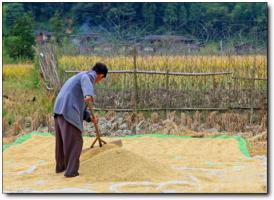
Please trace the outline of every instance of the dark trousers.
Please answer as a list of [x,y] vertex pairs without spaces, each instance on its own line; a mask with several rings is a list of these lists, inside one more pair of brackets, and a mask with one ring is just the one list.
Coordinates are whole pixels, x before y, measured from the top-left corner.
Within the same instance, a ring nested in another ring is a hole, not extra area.
[[61,115],[56,115],[54,118],[55,122],[56,142],[55,152],[56,166],[56,173],[62,172],[65,171],[65,176],[70,177],[76,176],[79,175],[78,171],[80,162],[79,160],[82,149],[83,144],[83,140],[81,131],[71,124],[65,120],[63,116]]

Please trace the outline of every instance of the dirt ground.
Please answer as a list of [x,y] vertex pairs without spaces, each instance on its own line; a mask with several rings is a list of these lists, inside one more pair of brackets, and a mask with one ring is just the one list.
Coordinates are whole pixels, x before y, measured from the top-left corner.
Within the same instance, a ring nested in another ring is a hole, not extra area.
[[[240,151],[237,139],[203,138],[163,138],[149,137],[127,138],[123,139],[123,147],[118,147],[114,145],[108,144],[101,148],[95,147],[94,149],[83,152],[81,156],[80,176],[73,178],[65,178],[63,173],[55,174],[54,149],[55,141],[53,136],[43,136],[33,135],[32,138],[26,141],[21,144],[15,145],[5,150],[3,154],[3,189],[5,193],[22,192],[62,193],[66,192],[101,193],[101,192],[108,193],[124,192],[129,193],[197,193],[265,193],[267,189],[267,163],[265,155],[255,156],[248,158]],[[84,149],[89,147],[94,138],[84,138]],[[107,142],[116,138],[104,137]]]

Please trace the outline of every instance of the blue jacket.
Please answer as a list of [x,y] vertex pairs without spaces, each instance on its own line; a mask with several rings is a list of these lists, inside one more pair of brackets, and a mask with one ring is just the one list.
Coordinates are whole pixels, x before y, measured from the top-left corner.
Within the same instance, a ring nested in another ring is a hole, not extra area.
[[86,108],[84,100],[84,96],[90,96],[95,97],[94,91],[94,87],[96,76],[96,72],[92,70],[90,71],[82,72],[75,75],[68,79],[62,87],[55,101],[54,108],[53,110],[54,114],[58,114],[63,115],[66,121],[70,123],[83,132],[83,125],[84,115],[86,115]]

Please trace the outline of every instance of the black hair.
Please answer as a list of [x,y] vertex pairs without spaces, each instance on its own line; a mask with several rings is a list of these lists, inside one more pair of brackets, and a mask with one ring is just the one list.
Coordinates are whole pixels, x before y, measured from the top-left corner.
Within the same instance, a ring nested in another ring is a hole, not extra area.
[[108,72],[108,69],[106,65],[102,63],[98,62],[92,67],[92,71],[93,70],[98,74],[104,74],[103,78],[104,76],[105,78]]

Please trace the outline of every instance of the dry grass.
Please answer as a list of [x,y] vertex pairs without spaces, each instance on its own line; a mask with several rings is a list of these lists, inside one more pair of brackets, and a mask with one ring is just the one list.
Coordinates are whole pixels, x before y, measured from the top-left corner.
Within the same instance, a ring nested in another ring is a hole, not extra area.
[[39,127],[47,124],[46,116],[51,112],[54,96],[46,92],[40,88],[38,78],[35,73],[34,66],[30,64],[14,64],[10,65],[3,65],[3,112],[4,132],[4,136],[17,135],[26,131],[30,131],[35,130]]
[[33,69],[33,65],[31,64],[8,64],[3,66],[3,76],[4,80],[5,78],[22,77],[26,76],[31,73],[31,72]]

